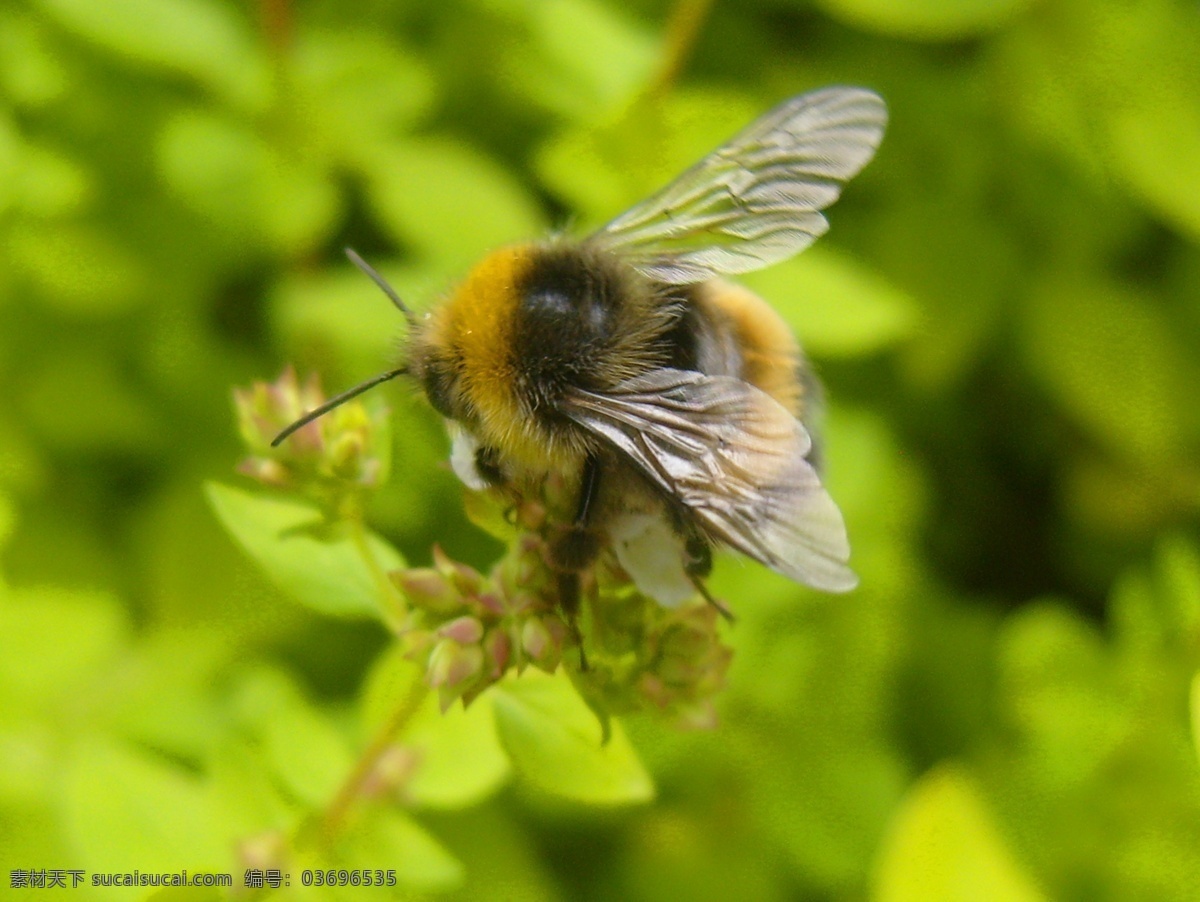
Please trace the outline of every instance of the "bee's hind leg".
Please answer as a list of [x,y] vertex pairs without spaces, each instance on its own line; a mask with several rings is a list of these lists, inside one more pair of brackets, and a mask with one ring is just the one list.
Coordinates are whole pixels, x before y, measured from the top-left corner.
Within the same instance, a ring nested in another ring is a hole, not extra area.
[[710,605],[729,623],[736,623],[736,616],[730,611],[726,605],[710,593],[702,580],[698,577],[689,575],[690,580],[698,592],[705,600]]
[[709,592],[703,580],[710,573],[712,566],[712,548],[700,535],[693,533],[685,540],[685,548],[688,558],[684,568],[686,574],[699,594],[728,622],[733,623],[736,619],[732,612]]
[[600,537],[589,525],[599,490],[601,473],[600,461],[595,455],[589,455],[584,464],[576,513],[572,523],[551,540],[549,551],[551,565],[559,572],[558,581],[560,605],[568,626],[579,647],[581,669],[586,671],[588,667],[578,622],[580,591],[579,572],[591,565],[600,552]]
[[569,631],[579,650],[580,662],[580,670],[586,672],[589,668],[587,657],[583,645],[583,639],[578,620],[580,596],[580,582],[578,574],[573,572],[564,572],[557,575],[558,592],[560,609]]
[[573,522],[552,539],[549,550],[552,565],[559,571],[576,573],[589,567],[600,552],[600,536],[590,527],[590,520],[600,488],[601,466],[598,457],[589,455],[584,464],[576,513]]

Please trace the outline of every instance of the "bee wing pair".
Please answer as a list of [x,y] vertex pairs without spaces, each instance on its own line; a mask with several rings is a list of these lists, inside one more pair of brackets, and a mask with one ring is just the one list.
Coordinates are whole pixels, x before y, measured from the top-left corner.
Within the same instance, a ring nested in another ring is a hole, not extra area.
[[[577,391],[568,398],[563,412],[621,453],[658,487],[689,509],[711,536],[794,580],[829,591],[849,591],[858,581],[846,564],[850,553],[841,514],[807,459],[812,440],[802,424],[772,397],[756,387],[733,377],[663,369],[632,378],[605,395]],[[621,255],[648,278],[666,284],[688,284],[765,267],[800,252],[826,231],[828,223],[820,211],[838,199],[842,186],[868,163],[881,139],[887,118],[885,103],[871,91],[835,86],[790,100],[755,122],[651,198],[621,215],[587,240]]]
[[765,392],[736,378],[664,368],[624,381],[617,391],[601,395],[583,391],[572,392],[563,409],[567,415],[619,451],[656,485],[687,508],[713,538],[793,579],[826,591],[848,591],[858,582],[846,564],[849,548],[841,515],[806,458],[812,441],[801,423]]
[[587,240],[619,253],[650,279],[669,284],[690,284],[721,275],[753,271],[787,259],[810,245],[829,228],[821,210],[836,202],[843,185],[869,162],[881,140],[887,119],[886,105],[878,95],[860,88],[830,87],[793,98],[761,117],[720,148],[708,155],[662,190],[612,221]]

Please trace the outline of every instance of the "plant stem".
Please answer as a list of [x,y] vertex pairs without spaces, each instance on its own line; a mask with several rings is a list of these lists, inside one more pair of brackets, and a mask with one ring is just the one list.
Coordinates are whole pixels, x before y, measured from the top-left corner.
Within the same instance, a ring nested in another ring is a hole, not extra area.
[[407,608],[405,600],[377,560],[370,546],[362,519],[358,515],[348,518],[353,539],[370,572],[383,601],[384,611],[388,618],[390,626],[394,627],[403,621]]
[[351,809],[375,771],[382,757],[393,744],[396,738],[422,704],[429,690],[423,681],[418,677],[381,729],[377,732],[359,758],[354,768],[319,818],[320,839],[325,847],[329,847],[345,827]]
[[700,32],[709,15],[713,0],[678,0],[666,24],[663,60],[651,84],[649,94],[665,94],[678,78],[693,51]]

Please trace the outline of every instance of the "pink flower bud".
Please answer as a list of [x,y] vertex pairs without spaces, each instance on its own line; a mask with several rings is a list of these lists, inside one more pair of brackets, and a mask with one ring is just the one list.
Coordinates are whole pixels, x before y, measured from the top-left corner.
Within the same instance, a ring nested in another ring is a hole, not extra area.
[[438,688],[459,686],[480,673],[483,665],[483,651],[478,645],[462,646],[450,639],[441,639],[430,654],[427,672],[427,682],[433,687]]
[[462,605],[461,597],[447,579],[439,571],[429,568],[410,568],[392,572],[389,576],[413,605],[436,612],[448,612],[456,609]]
[[471,616],[461,616],[442,625],[437,631],[438,635],[444,638],[452,639],[462,645],[470,645],[478,643],[483,638],[483,626],[479,620]]

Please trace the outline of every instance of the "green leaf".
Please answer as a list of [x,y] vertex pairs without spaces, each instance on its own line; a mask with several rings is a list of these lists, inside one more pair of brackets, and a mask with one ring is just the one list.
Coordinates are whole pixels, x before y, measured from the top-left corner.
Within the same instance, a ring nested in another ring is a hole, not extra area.
[[48,445],[61,450],[116,453],[148,456],[161,451],[167,438],[162,427],[162,415],[154,406],[155,399],[146,393],[114,352],[102,342],[74,342],[68,340],[52,343],[39,356],[29,375],[28,387],[21,399],[37,436]]
[[465,874],[461,863],[433,836],[412,818],[395,808],[376,808],[366,815],[347,835],[339,845],[339,866],[374,870],[382,867],[395,869],[398,883],[410,888],[437,892],[453,889],[462,884]]
[[1200,671],[1197,671],[1192,680],[1190,691],[1190,705],[1192,736],[1193,744],[1198,758],[1200,758]]
[[1185,407],[1191,399],[1180,363],[1183,354],[1161,309],[1148,299],[1109,282],[1075,280],[1041,285],[1032,295],[1024,319],[1024,344],[1029,367],[1077,423],[1106,445],[1110,453],[1133,464],[1166,464],[1178,453],[1181,443],[1181,423],[1187,420]]
[[[12,184],[4,186],[13,206],[33,217],[44,218],[63,217],[86,210],[96,193],[94,178],[79,162],[55,150],[31,142],[19,148],[2,146],[7,136],[0,136],[0,165],[14,174]],[[131,276],[141,276],[139,262],[121,245],[117,244],[108,234],[94,235],[88,226],[58,223],[69,231],[62,240],[69,249],[72,242],[82,243],[85,252],[81,261],[72,261],[66,280],[74,295],[87,292],[91,286],[78,285],[78,269],[96,269],[100,279],[121,286],[123,281],[136,282]],[[35,271],[30,274],[44,285],[54,286],[57,274]],[[102,252],[113,246],[118,257],[114,262],[99,258],[96,253],[97,245]],[[113,294],[110,284],[90,291],[100,295]],[[54,240],[54,236],[38,230],[43,244]],[[5,199],[0,195],[0,207],[5,206]],[[56,262],[63,264],[61,256]]]
[[481,253],[504,244],[536,238],[544,230],[544,221],[536,205],[510,173],[490,159],[462,144],[451,140],[427,138],[390,146],[367,164],[368,196],[375,213],[388,232],[422,253],[431,265],[455,272],[473,263]]
[[264,667],[248,674],[239,690],[236,704],[239,718],[245,729],[261,743],[265,759],[282,784],[297,800],[316,806],[327,804],[350,772],[354,762],[346,741],[327,716],[308,701],[284,674]]
[[1026,875],[997,830],[971,777],[954,766],[942,766],[919,781],[898,811],[882,849],[875,876],[875,892],[872,898],[880,902],[920,902],[935,899],[945,902],[1031,902],[1045,898]]
[[9,5],[0,14],[0,89],[18,105],[33,107],[43,107],[61,98],[73,84],[58,48],[48,39],[50,30],[33,14],[25,9]]
[[825,247],[816,247],[795,260],[747,276],[742,280],[776,308],[796,332],[806,351],[818,357],[857,356],[872,353],[904,339],[914,332],[920,315],[912,298],[869,270],[866,266]]
[[819,0],[818,4],[831,15],[857,26],[874,30],[889,36],[920,40],[959,40],[998,29],[1026,9],[1032,0],[919,0]]
[[305,118],[298,124],[306,143],[313,142],[326,157],[353,164],[361,160],[365,149],[392,139],[426,114],[436,95],[436,83],[421,58],[400,51],[394,36],[362,29],[342,27],[336,30],[316,29],[300,34],[295,51],[294,79],[302,100],[298,113]]
[[[405,323],[396,310],[359,270],[347,263],[337,269],[299,273],[286,277],[277,285],[270,300],[270,315],[274,334],[280,337],[286,347],[316,350],[321,354],[323,381],[329,382],[334,373],[342,372],[364,377],[385,367],[395,356],[397,336],[403,334]],[[419,292],[409,290],[414,283],[409,270],[401,274],[373,259],[372,263],[404,297],[424,297],[436,290],[431,287]]]
[[10,251],[12,263],[34,284],[45,303],[67,313],[113,315],[126,312],[144,297],[147,278],[140,261],[123,244],[101,229],[84,225],[56,222],[52,224],[27,224],[11,235]]
[[650,801],[656,793],[651,779],[633,749],[619,723],[613,721],[611,739],[603,745],[601,725],[562,672],[552,677],[532,671],[498,685],[492,692],[498,733],[516,771],[531,785],[545,792],[586,803],[605,805],[633,804]]
[[1195,107],[1200,101],[1200,90],[1185,103],[1182,97],[1174,108],[1139,105],[1114,115],[1109,125],[1117,163],[1134,190],[1148,205],[1196,242],[1200,242],[1200,111]]
[[1110,673],[1111,662],[1102,640],[1093,627],[1061,604],[1046,601],[1030,604],[1009,619],[1000,638],[997,666],[1001,702],[1009,723],[1026,744],[1039,750],[1041,773],[1068,781],[1080,780],[1102,765],[1124,736],[1125,722],[1119,692]]
[[294,828],[307,810],[286,796],[274,777],[274,766],[268,761],[260,739],[245,737],[226,737],[212,750],[206,761],[208,778],[207,792],[215,814],[225,826],[230,835],[246,838],[263,836],[274,830],[283,833]]
[[[380,615],[380,589],[371,568],[344,523],[326,527],[319,509],[306,503],[254,494],[217,483],[208,483],[205,488],[212,508],[233,537],[252,559],[256,560],[278,586],[302,604],[326,615],[349,617],[369,617]],[[368,531],[366,540],[377,567],[386,572],[406,566],[403,557],[383,539]]]
[[405,659],[397,647],[379,659],[369,679],[363,701],[363,718],[369,733],[381,728],[398,706],[407,703],[414,691],[423,693],[424,699],[401,733],[402,744],[417,756],[417,768],[402,788],[404,797],[416,805],[442,809],[458,809],[479,803],[494,792],[508,780],[511,770],[509,759],[497,736],[489,692],[465,708],[456,705],[442,714],[435,694],[424,689],[422,669]]
[[102,5],[85,0],[37,0],[35,4],[68,29],[110,51],[115,59],[188,75],[246,109],[260,109],[270,97],[270,73],[252,38],[247,22],[226,5],[209,0],[107,0]]
[[[15,522],[15,515],[12,503],[5,495],[0,494],[0,550],[6,545],[12,533]],[[0,467],[9,462],[0,447]],[[0,593],[4,588],[4,583],[0,579]]]
[[232,864],[230,842],[209,807],[201,785],[186,769],[125,745],[110,741],[79,739],[61,779],[66,829],[79,856],[77,866],[101,872],[204,870],[224,871]]
[[94,678],[96,671],[114,662],[128,641],[125,611],[116,600],[106,595],[51,587],[8,591],[0,586],[0,697],[7,708],[31,705],[56,713],[68,694],[79,691],[81,684]]
[[294,252],[306,250],[320,241],[336,221],[340,200],[336,189],[311,161],[273,145],[241,123],[205,112],[189,111],[178,113],[164,124],[156,146],[158,170],[164,182],[190,207],[210,220],[223,234],[238,241],[261,243],[278,250]]
[[508,55],[509,80],[541,105],[563,116],[582,120],[595,114],[597,109],[611,109],[628,100],[647,83],[661,54],[656,40],[647,27],[616,5],[590,0],[558,0],[548,3],[526,0],[484,0],[484,5],[515,24]]

